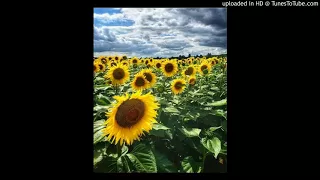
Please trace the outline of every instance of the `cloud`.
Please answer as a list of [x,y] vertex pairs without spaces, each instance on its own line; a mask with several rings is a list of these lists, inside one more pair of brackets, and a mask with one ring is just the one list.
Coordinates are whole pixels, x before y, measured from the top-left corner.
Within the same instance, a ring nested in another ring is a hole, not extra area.
[[94,55],[100,55],[105,54],[105,55],[121,53],[130,56],[139,56],[143,57],[152,56],[166,57],[192,54],[192,55],[212,53],[210,54],[217,54],[226,53],[227,43],[226,9],[220,8],[120,8],[118,13],[108,14],[110,13],[94,14]]

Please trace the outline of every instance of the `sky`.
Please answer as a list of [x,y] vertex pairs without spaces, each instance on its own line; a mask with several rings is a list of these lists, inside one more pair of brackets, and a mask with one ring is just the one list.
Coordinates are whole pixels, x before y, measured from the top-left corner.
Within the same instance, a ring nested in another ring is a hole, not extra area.
[[190,54],[193,56],[202,54],[203,55],[210,53],[213,55],[218,55],[227,53],[227,13],[225,8],[94,8],[94,56],[107,55],[126,55],[129,57],[169,57],[182,55],[187,56]]

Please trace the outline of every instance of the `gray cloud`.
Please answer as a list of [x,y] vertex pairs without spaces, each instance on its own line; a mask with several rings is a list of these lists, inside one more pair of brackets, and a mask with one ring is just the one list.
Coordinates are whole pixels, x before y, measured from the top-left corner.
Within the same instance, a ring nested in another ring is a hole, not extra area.
[[[142,8],[138,9],[134,8],[123,8],[121,14],[112,16],[114,19],[123,17],[128,20],[134,21],[133,26],[110,26],[94,27],[94,50],[97,54],[104,52],[108,54],[115,52],[138,56],[167,56],[188,55],[190,52],[192,55],[209,53],[216,54],[225,53],[227,45],[227,28],[226,9],[220,8]],[[111,18],[111,15],[100,15],[99,17],[103,22],[104,18]]]

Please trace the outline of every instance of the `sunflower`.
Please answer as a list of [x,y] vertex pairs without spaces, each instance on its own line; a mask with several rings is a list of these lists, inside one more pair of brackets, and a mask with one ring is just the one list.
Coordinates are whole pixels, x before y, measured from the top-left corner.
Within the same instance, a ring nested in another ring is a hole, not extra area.
[[99,72],[100,71],[99,64],[97,63],[92,64],[94,65],[94,72]]
[[116,66],[117,66],[117,65],[116,61],[110,61],[108,64],[109,69],[110,68]]
[[171,88],[174,94],[178,94],[183,92],[185,88],[186,82],[184,79],[177,79],[173,81],[171,85]]
[[139,65],[140,64],[144,64],[145,59],[144,61],[144,59],[140,59]]
[[108,61],[106,57],[102,56],[98,59],[100,59],[101,63],[106,64],[107,64]]
[[107,138],[106,139],[112,143],[117,144],[119,141],[121,146],[124,142],[128,145],[131,145],[134,140],[140,140],[140,136],[144,134],[144,132],[148,132],[153,128],[153,123],[157,123],[156,118],[159,105],[156,101],[155,97],[149,93],[142,96],[140,90],[129,97],[128,93],[123,96],[115,96],[114,98],[118,102],[113,103],[113,107],[106,114],[108,118],[105,123],[106,127],[103,131]]
[[194,76],[196,74],[196,70],[194,66],[193,65],[189,65],[184,71],[183,69],[182,75],[185,76]]
[[128,66],[129,65],[128,62],[124,61],[121,63],[121,64],[125,66]]
[[132,60],[131,58],[131,63],[133,64],[137,64],[139,62],[137,58],[133,58]]
[[149,88],[153,87],[156,82],[156,75],[152,72],[153,71],[149,69],[145,69],[141,71],[142,73],[145,77],[145,78],[149,83],[147,88]]
[[145,65],[148,65],[149,61],[149,59],[146,59],[144,62]]
[[155,64],[156,68],[159,68],[157,69],[161,68],[162,64],[161,61],[156,61]]
[[177,72],[178,71],[178,67],[176,61],[170,60],[169,61],[165,61],[162,66],[162,70],[163,72],[166,77],[170,77],[174,76]]
[[98,64],[99,68],[99,71],[104,72],[106,69],[105,65],[101,63]]
[[147,89],[149,87],[149,83],[142,72],[141,70],[140,72],[135,75],[134,79],[131,84],[132,88],[133,89],[138,91],[141,90]]
[[113,58],[110,56],[107,57],[108,62],[112,60]]
[[121,64],[116,64],[118,65],[114,66],[111,67],[106,75],[109,79],[111,79],[113,85],[119,85],[123,84],[128,80],[130,75],[128,69],[128,67]]
[[188,81],[189,85],[194,86],[196,82],[196,77],[194,76],[190,76]]
[[116,61],[117,63],[120,59],[120,57],[119,56],[115,56],[114,58]]
[[209,73],[211,69],[211,67],[210,63],[209,63],[205,60],[203,61],[202,61],[199,67],[199,73],[200,71],[201,75],[204,75],[204,70],[206,69]]

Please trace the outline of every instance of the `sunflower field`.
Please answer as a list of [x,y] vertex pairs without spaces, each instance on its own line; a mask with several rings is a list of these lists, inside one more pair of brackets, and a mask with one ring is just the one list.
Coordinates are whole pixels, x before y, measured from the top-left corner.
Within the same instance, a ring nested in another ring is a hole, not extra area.
[[227,172],[227,57],[192,57],[177,59],[142,58],[121,56],[102,56],[94,59],[94,109],[93,113],[94,163],[94,172],[101,173],[188,173]]

